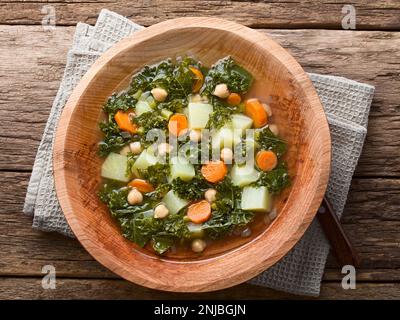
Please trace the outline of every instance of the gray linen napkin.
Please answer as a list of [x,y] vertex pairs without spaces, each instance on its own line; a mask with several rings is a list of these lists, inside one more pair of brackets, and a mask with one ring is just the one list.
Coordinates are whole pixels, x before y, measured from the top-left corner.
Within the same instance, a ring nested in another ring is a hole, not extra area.
[[[114,43],[143,28],[129,20],[113,12],[103,9],[94,27],[80,22],[77,26],[72,47],[68,53],[66,66],[63,78],[52,108],[37,154],[27,192],[24,208],[24,214],[33,215],[33,227],[48,232],[55,231],[74,238],[74,236],[65,219],[58,202],[54,186],[52,162],[52,149],[56,127],[63,108],[70,94],[81,78],[97,58]],[[368,115],[375,87],[339,77],[309,74],[318,93],[326,112],[331,131],[333,151],[332,168],[327,195],[340,218],[344,207],[354,170],[361,152],[367,129]],[[329,245],[317,221],[315,220],[299,242],[283,259],[265,272],[250,281],[250,283],[296,294],[315,296],[319,294],[321,281],[329,249]]]

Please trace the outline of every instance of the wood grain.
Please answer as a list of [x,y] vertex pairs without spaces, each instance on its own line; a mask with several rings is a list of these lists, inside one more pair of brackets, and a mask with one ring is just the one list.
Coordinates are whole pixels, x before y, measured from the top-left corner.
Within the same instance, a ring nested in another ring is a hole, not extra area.
[[337,261],[339,268],[347,265],[352,265],[357,268],[359,268],[361,262],[358,253],[344,230],[340,222],[338,217],[328,199],[325,196],[320,208],[318,210],[317,217],[321,227],[325,235],[329,242],[331,248],[331,252],[335,257],[336,263]]
[[[125,279],[150,288],[178,292],[197,292],[212,291],[232,286],[246,281],[272,265],[288,252],[300,238],[314,217],[324,195],[329,177],[331,157],[331,144],[328,124],[317,94],[305,72],[290,54],[268,37],[251,29],[225,20],[210,18],[181,18],[158,24],[137,32],[134,36],[121,41],[98,59],[73,91],[62,113],[56,135],[53,154],[54,177],[58,200],[72,230],[87,251],[101,263]],[[101,136],[96,128],[102,116],[101,106],[112,93],[121,89],[120,85],[145,65],[152,64],[168,57],[181,56],[189,52],[197,57],[206,65],[210,65],[222,57],[230,55],[253,75],[255,80],[249,95],[264,100],[271,96],[274,110],[274,118],[280,129],[280,133],[288,142],[288,150],[285,156],[290,174],[296,177],[286,195],[278,197],[275,203],[279,215],[270,226],[259,234],[252,234],[243,245],[233,248],[226,241],[223,248],[211,255],[212,251],[199,258],[174,259],[155,255],[122,238],[120,231],[104,206],[93,191],[99,186],[101,161],[97,155],[97,145]]]
[[[49,1],[32,0],[28,1],[19,0],[15,1],[5,0],[0,4],[0,24],[40,24],[45,15],[46,11],[42,12],[42,6],[51,5],[56,11],[56,24],[61,25],[75,25],[78,21],[94,24],[101,9],[105,7],[130,18],[140,24],[147,26],[172,18],[198,16],[225,18],[251,27],[286,28],[324,28],[341,29],[341,21],[343,17],[342,8],[346,3],[328,0],[316,1],[309,0],[277,1],[248,1],[210,0],[206,1],[186,0],[181,1],[161,0],[144,0],[132,1],[124,0],[120,1],[112,0],[95,1],[91,0],[76,0],[65,2],[53,0]],[[357,22],[357,29],[400,30],[400,3],[396,1],[355,0],[350,3],[356,8]]]
[[[395,155],[400,154],[400,139],[392,139],[400,134],[400,51],[400,33],[386,32],[362,32],[319,30],[264,30],[291,52],[299,61],[307,71],[325,74],[337,74],[375,85],[376,91],[371,109],[367,139],[356,173],[357,176],[400,176],[400,158]],[[65,63],[66,53],[72,39],[74,27],[60,27],[54,32],[45,32],[39,27],[13,26],[0,26],[0,37],[5,40],[0,43],[0,55],[5,58],[0,61],[0,115],[2,122],[0,129],[0,170],[31,170],[37,146],[44,128],[52,102],[56,94]],[[11,120],[8,116],[11,112],[16,116]],[[318,43],[320,50],[314,50],[315,43]],[[12,58],[15,64],[7,63]],[[31,47],[37,48],[32,52]]]
[[[44,290],[41,286],[41,279],[28,277],[24,278],[0,278],[0,299],[33,299],[133,299],[137,300],[146,299],[171,299],[175,300],[190,299],[214,299],[218,300],[223,299],[269,299],[273,300],[278,299],[306,299],[302,297],[275,291],[271,289],[244,284],[232,288],[210,293],[192,293],[188,294],[164,292],[147,289],[122,280],[102,279],[56,279],[56,290]],[[400,283],[357,283],[356,290],[343,290],[339,282],[334,283],[328,282],[323,285],[321,292],[320,299],[344,299],[348,300],[359,299],[399,299]]]
[[[149,289],[145,295],[142,288],[117,279],[118,285],[94,278],[115,278],[114,274],[108,271],[91,258],[78,242],[56,234],[49,234],[30,229],[31,218],[22,215],[21,210],[30,173],[11,171],[29,171],[65,65],[66,52],[71,43],[74,28],[60,25],[73,25],[78,21],[94,22],[101,7],[110,7],[106,1],[49,1],[56,9],[58,27],[55,32],[46,32],[39,26],[24,26],[19,24],[40,24],[43,16],[40,11],[45,1],[6,1],[0,2],[0,50],[2,58],[0,62],[0,110],[2,122],[0,129],[0,169],[11,172],[0,172],[0,235],[0,251],[2,255],[0,262],[0,298],[7,298],[79,298],[169,298],[164,294]],[[362,269],[357,271],[358,282],[367,281],[352,291],[345,291],[340,288],[341,275],[334,260],[330,256],[325,273],[321,298],[335,299],[360,298],[399,298],[400,264],[398,250],[400,241],[398,233],[400,188],[399,181],[390,177],[400,176],[400,140],[394,138],[399,136],[400,89],[399,62],[400,32],[364,32],[360,29],[398,29],[399,14],[396,1],[356,1],[357,12],[364,11],[357,19],[357,31],[311,30],[264,30],[291,52],[307,71],[341,75],[375,85],[376,91],[370,117],[368,136],[357,171],[358,179],[354,179],[342,221],[345,229],[352,237],[363,258]],[[305,2],[313,11],[306,14],[296,1],[279,4],[274,12],[266,8],[277,4],[251,4],[249,0],[230,4],[225,10],[221,10],[220,1],[207,1],[208,6],[202,6],[200,14],[217,16],[224,12],[229,13],[231,19],[259,27],[284,28],[340,28],[340,20],[336,15],[343,4],[322,1],[311,6]],[[161,1],[138,0],[127,5],[127,1],[119,1],[116,11],[123,14],[128,13],[138,22],[147,25],[173,17],[188,15],[197,4],[192,1],[163,1],[169,7],[154,15],[154,5]],[[224,291],[225,298],[255,297],[265,299],[286,295],[248,285],[242,285]],[[30,278],[26,276],[41,277],[41,266],[56,263],[59,280],[58,292],[43,292],[40,286],[40,278]],[[367,179],[363,176],[385,176],[387,179]],[[59,279],[63,277],[78,277],[84,279]],[[17,115],[12,121],[8,119],[10,114]],[[290,20],[297,21],[293,24],[283,23]],[[314,49],[317,42],[319,50]]]

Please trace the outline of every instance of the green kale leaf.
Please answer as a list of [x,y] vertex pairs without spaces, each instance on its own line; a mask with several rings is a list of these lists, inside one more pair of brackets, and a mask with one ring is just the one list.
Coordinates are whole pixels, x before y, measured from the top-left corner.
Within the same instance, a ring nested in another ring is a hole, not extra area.
[[152,245],[153,249],[159,254],[162,254],[169,250],[174,244],[176,240],[176,238],[177,237],[166,234],[159,233],[153,236],[152,237]]
[[113,180],[109,180],[104,183],[100,189],[98,193],[100,200],[105,203],[110,207],[116,208],[125,207],[129,204],[128,203],[126,198],[130,188],[123,188],[123,184],[119,182]]
[[170,168],[169,164],[157,163],[157,164],[150,166],[145,170],[140,170],[140,175],[154,186],[155,186],[155,190],[146,194],[146,197],[154,201],[159,200],[169,191],[171,187],[167,180],[170,172]]
[[153,236],[162,231],[163,226],[163,222],[159,219],[154,219],[152,215],[152,210],[147,213],[142,212],[138,214],[131,218],[129,222],[126,226],[126,229],[123,228],[123,235],[136,243],[143,248],[147,243],[147,242],[151,240]]
[[158,113],[154,111],[149,111],[151,112],[146,112],[134,118],[134,122],[146,133],[152,129],[157,129],[166,130],[168,124],[167,120]]
[[175,193],[180,197],[184,199],[191,200],[197,200],[203,198],[205,191],[211,187],[211,186],[203,177],[199,175],[194,177],[191,181],[185,182],[181,178],[177,178],[172,181],[172,188]]
[[104,136],[103,140],[99,144],[99,148],[98,152],[100,156],[105,157],[111,152],[117,152],[124,146],[135,138],[134,136],[127,132],[124,132],[120,130],[114,118],[115,113],[120,110],[127,111],[133,107],[137,101],[134,97],[125,92],[119,94],[113,94],[103,106],[103,109],[106,113],[108,117],[107,121],[101,122],[99,123],[99,127]]
[[251,222],[254,218],[255,214],[252,212],[239,209],[229,210],[229,205],[226,205],[224,210],[223,206],[214,211],[211,219],[206,222],[203,227],[209,237],[215,239],[221,238],[221,237],[231,233],[235,228],[244,226]]
[[163,231],[159,232],[152,237],[152,247],[157,253],[162,254],[173,246],[174,243],[178,241],[190,238],[190,234],[185,221],[182,212],[177,214],[168,216],[169,217],[163,220]]
[[109,121],[107,122],[103,122],[99,123],[99,127],[104,136],[103,140],[98,144],[98,152],[99,156],[103,157],[107,156],[111,152],[117,152],[124,146],[133,138],[129,135],[124,136],[114,121]]
[[139,156],[139,154],[135,154],[131,152],[128,152],[127,157],[127,162],[126,173],[125,173],[127,177],[130,177],[132,174],[133,166]]
[[151,241],[153,249],[158,253],[161,254],[168,250],[175,242],[189,237],[189,231],[183,217],[183,214],[179,214],[171,215],[164,219],[156,219],[150,214],[146,213],[142,213],[132,218],[130,222],[131,227],[127,229],[127,237],[142,247]]
[[[136,92],[140,90],[143,92],[152,90],[152,88],[159,87],[166,89],[168,93],[167,101],[163,104],[165,108],[171,110],[172,107],[176,108],[178,100],[184,100],[186,104],[188,95],[191,94],[194,77],[194,75],[190,69],[190,67],[200,68],[199,63],[189,56],[184,58],[177,58],[175,65],[170,58],[158,64],[150,66],[147,66],[134,76],[132,79],[129,92]],[[168,103],[176,100],[174,103]]]
[[291,183],[290,177],[286,166],[284,163],[280,163],[276,168],[268,172],[261,172],[259,179],[253,185],[260,186],[266,186],[271,193],[277,194],[290,185]]
[[140,175],[146,180],[155,186],[159,185],[164,184],[167,182],[167,176],[168,178],[170,172],[170,168],[169,164],[161,163],[157,163],[154,165],[149,166],[146,170],[140,170]]
[[158,109],[159,110],[166,109],[174,113],[179,113],[183,112],[183,108],[187,105],[187,100],[185,99],[179,98],[175,98],[173,99],[169,99],[165,102],[159,103],[157,107]]
[[131,93],[135,93],[139,91],[146,92],[157,86],[157,81],[161,82],[162,79],[166,79],[171,76],[174,68],[174,64],[173,64],[171,59],[168,59],[157,64],[149,66],[145,66],[141,71],[134,75],[131,81],[129,92]]
[[285,153],[287,148],[286,143],[285,141],[277,136],[267,127],[265,127],[260,131],[256,132],[256,142],[259,144],[261,149],[273,151],[277,156],[279,158]]
[[116,112],[120,110],[124,111],[128,111],[130,109],[134,108],[135,104],[137,103],[137,99],[133,96],[131,95],[127,92],[123,92],[119,94],[113,94],[103,106],[103,110],[109,115],[114,116]]
[[242,105],[234,106],[230,105],[216,97],[212,96],[210,99],[213,106],[213,112],[210,114],[208,122],[206,126],[207,129],[218,129],[222,127],[231,120],[232,114],[237,113],[241,111],[243,106]]
[[168,86],[169,91],[170,99],[174,99],[178,98],[179,99],[186,98],[192,91],[193,81],[195,76],[189,67],[194,67],[199,68],[198,62],[193,59],[189,57],[186,57],[182,59],[178,59],[177,63],[173,72],[173,80],[169,84],[169,88]]
[[155,251],[161,254],[170,248],[174,242],[180,239],[185,239],[189,237],[189,231],[186,223],[183,217],[183,212],[173,215],[161,220],[153,218],[153,201],[145,202],[141,205],[130,205],[127,200],[127,196],[131,188],[123,186],[119,183],[112,181],[107,181],[102,187],[98,194],[100,198],[109,208],[112,215],[118,222],[121,227],[123,236],[143,247],[150,241]]
[[206,94],[211,95],[215,88],[217,84],[225,83],[228,87],[229,91],[242,94],[246,93],[249,89],[253,81],[253,77],[250,73],[240,66],[230,57],[225,58],[220,60],[210,69],[205,78],[205,82],[202,91]]
[[254,216],[253,212],[241,210],[240,202],[241,196],[241,188],[233,185],[229,178],[225,178],[222,182],[218,183],[215,187],[217,191],[217,196],[216,200],[212,205],[212,218],[205,223],[203,227],[209,237],[216,239],[232,232],[235,228],[244,226],[253,220]]

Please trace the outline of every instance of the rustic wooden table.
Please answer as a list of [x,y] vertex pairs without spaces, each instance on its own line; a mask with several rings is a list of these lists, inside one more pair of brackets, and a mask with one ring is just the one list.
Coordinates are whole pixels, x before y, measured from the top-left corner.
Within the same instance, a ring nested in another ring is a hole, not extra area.
[[[246,284],[214,293],[200,294],[174,294],[156,291],[137,286],[122,280],[93,260],[77,241],[55,234],[48,234],[31,229],[31,218],[22,215],[23,202],[35,155],[52,103],[57,91],[76,24],[81,21],[93,24],[101,8],[105,7],[127,16],[139,23],[146,26],[171,18],[186,16],[215,16],[230,19],[267,33],[293,54],[307,71],[342,76],[375,85],[376,91],[369,120],[367,140],[355,174],[342,222],[362,256],[362,266],[357,272],[357,289],[344,291],[341,286],[342,275],[333,258],[329,258],[322,285],[321,299],[386,299],[400,298],[400,32],[400,1],[353,1],[356,11],[356,30],[342,30],[341,24],[343,3],[330,0],[314,1],[204,1],[191,0],[175,1],[148,0],[124,1],[105,0],[100,3],[94,0],[52,1],[33,0],[28,2],[3,0],[0,5],[0,120],[0,299],[96,298],[100,299],[187,298],[240,298],[269,299],[298,297]],[[57,272],[57,290],[42,290],[42,265],[53,264]],[[45,31],[41,25],[44,5],[51,5],[55,10],[57,27],[52,31]]]

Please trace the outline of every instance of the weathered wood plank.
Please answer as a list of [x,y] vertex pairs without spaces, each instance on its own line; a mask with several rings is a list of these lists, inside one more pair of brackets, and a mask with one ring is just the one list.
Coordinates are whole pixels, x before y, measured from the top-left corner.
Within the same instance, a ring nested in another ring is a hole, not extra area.
[[[213,0],[203,1],[189,0],[179,1],[163,0],[117,1],[113,0],[93,1],[46,1],[42,0],[22,1],[10,1],[4,0],[0,7],[0,24],[40,24],[48,11],[42,9],[44,5],[52,6],[55,10],[56,16],[56,23],[60,25],[73,25],[80,21],[94,23],[100,10],[105,7],[129,17],[139,23],[147,26],[162,21],[173,18],[192,16],[210,16],[233,20],[252,27],[291,28],[323,28],[342,29],[341,22],[344,16],[342,9],[346,3],[326,0],[316,2],[311,0],[301,1],[297,0],[291,1],[245,1]],[[367,1],[357,0],[352,2],[356,10],[357,24],[357,29],[400,30],[400,4],[396,1]]]
[[[29,173],[0,172],[0,192],[2,196],[0,200],[0,251],[2,255],[0,262],[0,276],[18,275],[31,276],[40,275],[42,266],[48,264],[55,265],[59,276],[70,277],[77,277],[114,278],[113,274],[98,264],[81,246],[77,241],[57,234],[50,234],[31,229],[31,218],[21,214]],[[353,183],[343,220],[343,224],[361,255],[363,262],[358,276],[360,280],[371,281],[384,280],[386,281],[400,279],[400,235],[398,231],[400,224],[399,200],[400,190],[400,179],[355,179]],[[342,278],[333,258],[327,265],[331,270],[326,273],[326,280],[336,280]],[[383,269],[392,270],[388,272]]]
[[[400,179],[353,179],[351,188],[343,216],[342,223],[353,243],[359,251],[363,260],[362,264],[363,268],[386,268],[380,260],[379,256],[385,255],[385,260],[389,261],[400,258],[400,239],[395,230],[400,227]],[[385,225],[390,225],[394,227],[393,232],[386,229]],[[330,259],[328,263],[328,268],[336,264]],[[381,252],[383,247],[385,247],[385,253]]]
[[[90,257],[77,241],[55,234],[43,233],[30,228],[31,218],[22,215],[21,210],[29,173],[0,172],[2,198],[0,202],[0,251],[2,255],[0,262],[0,299],[21,298],[98,299],[185,298],[244,298],[243,291],[249,299],[298,298],[294,296],[245,284],[231,289],[196,296],[166,293],[151,290],[120,280]],[[382,32],[360,32],[317,30],[261,30],[268,32],[293,54],[307,71],[341,75],[375,85],[377,90],[371,112],[368,138],[356,174],[372,176],[400,176],[400,160],[396,156],[400,150],[400,141],[394,137],[399,136],[400,56],[398,50],[400,43],[400,33]],[[3,58],[0,62],[0,115],[3,124],[0,128],[0,170],[30,170],[41,135],[65,65],[65,55],[71,42],[74,27],[57,27],[56,32],[46,32],[40,27],[0,26],[0,53]],[[145,26],[174,17],[191,15],[216,16],[227,18],[254,27],[289,28],[340,28],[342,3],[321,2],[313,7],[307,1],[286,3],[273,3],[242,1],[139,1],[129,4],[125,1],[71,1],[64,3],[57,1],[36,1],[22,2],[5,0],[0,5],[0,24],[40,24],[44,14],[40,12],[43,5],[50,4],[56,8],[57,23],[61,25],[74,25],[78,21],[94,22],[101,7],[107,7],[130,17]],[[365,298],[370,299],[400,299],[400,259],[399,217],[400,182],[396,179],[354,179],[342,222],[363,257],[363,266],[357,273],[358,282],[356,290],[343,290],[338,282],[342,277],[332,257],[328,261],[320,298],[339,299]],[[357,29],[400,29],[400,4],[396,2],[363,1],[355,4],[357,11]],[[46,264],[55,264],[58,277],[57,290],[43,290],[40,285],[41,267]],[[62,279],[62,277],[75,277],[83,279]],[[375,283],[381,281],[394,283]]]
[[[339,75],[355,80],[375,85],[375,93],[369,120],[368,133],[361,158],[356,171],[356,175],[387,176],[399,175],[400,171],[399,162],[392,156],[400,153],[399,139],[392,138],[400,135],[399,125],[400,121],[400,107],[398,95],[400,91],[400,54],[396,48],[400,43],[400,33],[365,32],[361,33],[340,31],[319,31],[311,32],[302,30],[272,32],[272,36],[284,47],[287,48],[299,61],[302,66],[308,71],[324,74]],[[388,60],[382,56],[388,57]]]
[[[371,111],[368,136],[356,174],[375,176],[400,176],[400,158],[396,156],[400,153],[400,140],[392,138],[400,135],[400,51],[400,33],[386,32],[360,32],[317,30],[264,30],[290,51],[308,71],[329,74],[337,74],[376,85],[376,92]],[[0,45],[0,53],[3,58],[0,62],[0,115],[2,122],[0,129],[0,170],[31,170],[37,147],[53,100],[56,93],[65,63],[65,56],[72,39],[74,27],[58,27],[55,32],[45,32],[40,27],[12,26],[0,26],[0,36],[3,40]]]
[[[0,162],[8,162],[9,164],[0,165],[1,170],[13,168],[23,170],[30,169],[47,120],[52,102],[56,94],[66,61],[66,55],[72,39],[74,28],[58,28],[57,33],[45,32],[40,28],[31,33],[29,28],[17,26],[10,28],[2,26],[0,30],[0,38],[7,42],[0,44],[0,53],[2,57],[0,72],[0,116],[3,122],[0,128],[0,140],[2,145],[0,151],[4,156]],[[20,126],[16,123],[20,122],[26,125]],[[15,166],[10,164],[15,162]]]
[[[123,280],[113,279],[62,279],[58,278],[56,281],[56,289],[43,289],[41,285],[41,278],[0,278],[0,299],[169,299],[173,300],[190,299],[302,299],[306,298],[284,293],[261,287],[245,284],[216,292],[196,294],[190,293],[191,294],[174,293],[157,291],[138,286]],[[400,295],[400,283],[358,283],[355,290],[344,290],[341,286],[341,282],[326,282],[322,284],[320,299],[399,299]]]
[[[356,272],[356,276],[357,282],[399,282],[400,278],[400,269],[357,269]],[[346,273],[342,274],[340,268],[336,267],[335,269],[326,268],[324,273],[323,280],[324,282],[331,281],[341,281]]]

